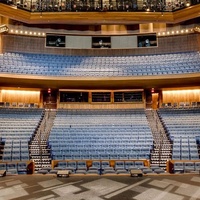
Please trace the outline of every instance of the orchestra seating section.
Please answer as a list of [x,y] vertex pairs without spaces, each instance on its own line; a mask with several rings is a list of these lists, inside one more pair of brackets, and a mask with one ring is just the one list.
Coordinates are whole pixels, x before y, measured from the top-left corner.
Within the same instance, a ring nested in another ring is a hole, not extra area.
[[131,109],[127,110],[58,110],[49,138],[49,142],[52,152],[52,159],[55,160],[106,160],[112,160],[145,159],[149,159],[150,155],[150,150],[152,149],[153,141],[152,134],[145,115],[144,109]]
[[198,147],[200,140],[200,109],[198,108],[168,109],[170,108],[162,108],[158,111],[164,126],[170,138],[173,143],[172,160],[199,160],[199,156]]
[[98,160],[91,161],[89,164],[88,162],[84,160],[74,161],[70,160],[72,161],[58,161],[56,165],[51,169],[43,169],[38,171],[39,174],[54,174],[58,172],[58,171],[65,170],[69,171],[69,173],[74,175],[79,174],[91,174],[97,175],[118,174],[130,174],[131,170],[136,170],[140,169],[142,173],[147,174],[151,173],[156,174],[164,173],[166,172],[162,169],[158,167],[150,168],[149,166],[145,166],[145,162],[140,160],[134,160],[136,161],[130,160],[118,160],[111,162],[108,160]]
[[53,55],[37,54],[15,53],[7,53],[0,55],[0,73],[5,74],[23,74],[27,75],[48,76],[82,77],[102,77],[133,76],[152,76],[178,74],[199,73],[200,71],[199,65],[200,61],[200,52],[187,52],[185,53],[174,53],[168,54],[156,55],[112,56],[75,56]]
[[6,108],[1,108],[0,111],[0,140],[3,147],[2,152],[2,161],[7,162],[29,161],[29,143],[38,127],[43,114],[43,109],[36,109],[26,108],[22,109],[18,108],[14,108],[10,109]]
[[[71,174],[93,174],[97,175],[118,174],[130,174],[132,170],[140,170],[144,174],[156,174],[165,173],[166,171],[157,166],[150,166],[150,156],[153,145],[153,136],[146,117],[144,109],[122,109],[116,110],[110,109],[106,110],[96,109],[92,110],[58,109],[54,122],[49,135],[48,146],[51,151],[51,156],[52,162],[51,167],[45,167],[37,171],[38,174],[55,174],[61,170],[67,170]],[[5,170],[7,175],[20,174],[27,174],[27,161],[29,161],[29,145],[35,132],[38,128],[44,114],[44,109],[18,108],[0,108],[0,134],[1,146],[2,160],[0,163],[0,170]],[[160,108],[158,112],[165,129],[170,138],[173,143],[172,160],[168,161],[172,163],[172,173],[200,172],[200,167],[198,147],[200,142],[200,132],[199,134],[200,125],[199,121],[200,117],[200,108],[179,108],[175,109],[169,108]]]

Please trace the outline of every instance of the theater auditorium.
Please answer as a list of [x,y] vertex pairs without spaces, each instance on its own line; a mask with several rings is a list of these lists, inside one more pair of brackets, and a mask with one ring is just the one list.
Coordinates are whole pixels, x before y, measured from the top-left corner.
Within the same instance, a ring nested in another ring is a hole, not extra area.
[[67,200],[163,200],[167,199],[180,200],[200,200],[200,38],[200,0],[194,0],[30,0],[0,0],[0,200],[18,199],[23,200]]

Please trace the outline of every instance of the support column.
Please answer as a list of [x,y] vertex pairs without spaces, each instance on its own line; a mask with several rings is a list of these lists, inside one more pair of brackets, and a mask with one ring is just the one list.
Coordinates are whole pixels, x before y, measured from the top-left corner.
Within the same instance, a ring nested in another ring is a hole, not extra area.
[[[7,25],[7,27],[9,23],[9,19],[5,17],[1,17],[0,15],[0,25]],[[3,37],[1,33],[0,34],[0,54],[4,53],[3,52]]]
[[88,103],[90,103],[91,105],[92,101],[92,92],[90,90],[88,93]]

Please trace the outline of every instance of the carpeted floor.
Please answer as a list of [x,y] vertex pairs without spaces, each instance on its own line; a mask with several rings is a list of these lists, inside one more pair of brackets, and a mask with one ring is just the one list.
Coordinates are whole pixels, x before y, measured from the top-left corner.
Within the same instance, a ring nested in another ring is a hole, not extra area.
[[116,175],[114,176],[93,176],[83,175],[71,176],[67,178],[65,177],[58,177],[55,175],[26,175],[6,176],[0,178],[0,200],[8,200],[12,199],[21,200],[54,200],[52,199],[61,200],[132,200],[200,200],[200,175],[196,174],[184,175],[181,174],[177,175],[149,175],[141,177],[130,177],[129,175],[123,176]]

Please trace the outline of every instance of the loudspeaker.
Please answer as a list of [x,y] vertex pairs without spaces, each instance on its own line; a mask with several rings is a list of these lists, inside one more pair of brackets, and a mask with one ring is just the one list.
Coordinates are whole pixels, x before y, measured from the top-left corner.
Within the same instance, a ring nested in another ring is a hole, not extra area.
[[6,170],[0,170],[0,177],[2,177],[6,176]]
[[57,173],[57,177],[69,177],[69,171],[67,170],[59,170]]

